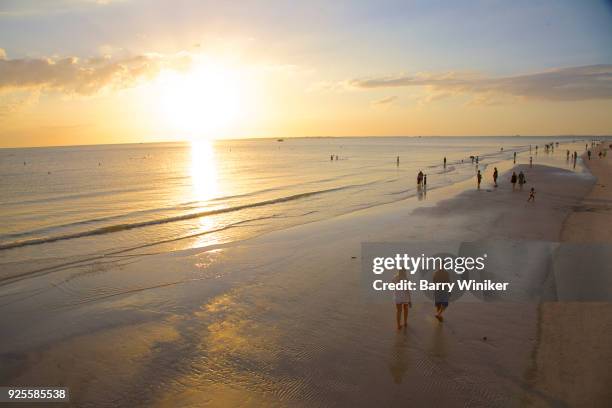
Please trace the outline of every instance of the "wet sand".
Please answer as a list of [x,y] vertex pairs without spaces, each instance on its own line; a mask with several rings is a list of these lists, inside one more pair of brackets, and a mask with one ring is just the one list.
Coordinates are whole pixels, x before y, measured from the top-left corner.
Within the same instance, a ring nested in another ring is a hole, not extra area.
[[[458,303],[450,307],[443,325],[434,320],[432,304],[419,302],[411,309],[408,327],[398,332],[394,326],[394,304],[368,302],[363,296],[359,259],[361,242],[374,241],[514,239],[559,241],[565,221],[593,186],[594,178],[553,167],[520,165],[529,180],[523,191],[512,191],[505,172],[497,189],[490,186],[488,168],[482,190],[476,190],[474,181],[421,194],[418,198],[276,232],[232,245],[137,257],[111,271],[117,278],[146,279],[146,274],[170,270],[191,278],[176,284],[100,299],[76,315],[57,309],[75,319],[98,317],[113,322],[86,333],[79,332],[37,345],[19,346],[18,336],[12,336],[11,364],[0,370],[1,382],[17,385],[62,384],[71,388],[74,406],[320,406],[324,405],[357,406],[480,406],[567,405],[602,406],[609,401],[603,377],[587,392],[567,390],[587,368],[570,361],[552,365],[559,353],[574,356],[577,344],[564,345],[562,352],[554,346],[559,330],[567,330],[537,303]],[[605,348],[609,338],[591,336],[592,324],[584,323],[584,336]],[[536,204],[526,202],[527,191],[534,184],[538,192]],[[120,322],[106,317],[118,311],[127,317]],[[203,269],[208,279],[197,279]]]
[[[608,406],[612,400],[612,376],[610,370],[612,360],[612,303],[608,302],[558,302],[542,303],[538,320],[538,343],[535,350],[533,373],[536,386],[547,393],[556,395],[569,406],[600,407]],[[608,158],[601,159],[596,155],[600,149],[596,149],[590,162],[583,154],[583,159],[587,167],[596,178],[596,182],[590,191],[564,222],[560,238],[564,242],[583,244],[606,244],[607,258],[612,239],[612,164]],[[609,288],[611,276],[605,281],[594,280],[602,277],[583,277],[583,279],[593,279],[592,285],[603,285]],[[587,263],[589,259],[583,259],[582,262]]]

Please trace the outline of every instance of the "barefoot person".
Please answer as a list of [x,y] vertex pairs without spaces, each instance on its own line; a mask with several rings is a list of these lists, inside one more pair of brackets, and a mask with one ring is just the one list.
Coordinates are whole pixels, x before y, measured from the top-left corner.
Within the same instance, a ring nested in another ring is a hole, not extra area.
[[[410,291],[406,289],[407,290],[394,290],[394,299],[396,307],[396,316],[397,330],[401,329],[402,325],[402,311],[403,313],[403,326],[406,327],[407,325],[408,311],[408,307],[412,307],[411,300]],[[406,269],[400,269],[397,274],[393,281],[396,283],[407,280]]]
[[532,187],[530,190],[529,198],[528,198],[527,202],[531,202],[531,201],[535,202],[535,189]]
[[526,182],[526,178],[523,172],[524,171],[520,171],[518,176],[519,190],[523,191],[522,190],[523,186]]
[[[444,320],[442,316],[443,313],[448,306],[449,299],[450,295],[449,291],[445,289],[435,290],[434,299],[434,303],[436,311],[435,317],[440,323]],[[450,283],[449,273],[443,268],[436,271],[433,276],[433,283]]]

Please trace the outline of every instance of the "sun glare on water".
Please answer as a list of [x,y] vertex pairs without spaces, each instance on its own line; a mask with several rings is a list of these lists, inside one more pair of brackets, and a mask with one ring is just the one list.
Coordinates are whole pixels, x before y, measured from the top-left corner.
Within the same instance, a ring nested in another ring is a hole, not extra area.
[[232,124],[244,115],[246,109],[247,91],[246,82],[238,69],[209,60],[197,60],[188,71],[163,71],[157,80],[158,95],[161,119],[172,130],[179,133],[182,138],[193,141],[220,137],[231,128]]

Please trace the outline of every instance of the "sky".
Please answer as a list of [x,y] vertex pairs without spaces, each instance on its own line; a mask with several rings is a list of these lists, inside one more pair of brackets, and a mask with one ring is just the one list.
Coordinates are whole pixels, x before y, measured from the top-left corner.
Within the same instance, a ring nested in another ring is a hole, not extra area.
[[0,0],[0,147],[63,145],[257,137],[339,136],[522,135],[612,135],[612,5],[610,1],[368,1],[318,1],[300,2],[252,1],[230,2],[183,0]]

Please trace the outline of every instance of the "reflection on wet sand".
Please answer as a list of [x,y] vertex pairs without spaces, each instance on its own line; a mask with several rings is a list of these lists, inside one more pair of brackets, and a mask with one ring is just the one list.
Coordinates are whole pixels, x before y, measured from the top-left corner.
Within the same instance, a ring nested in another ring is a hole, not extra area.
[[397,333],[389,359],[389,370],[393,379],[396,384],[401,384],[405,375],[410,368],[409,349],[409,337],[406,333],[407,329],[403,329],[402,331]]
[[444,326],[449,324],[447,323],[440,324],[436,321],[432,330],[429,351],[430,355],[442,361],[446,359],[448,350],[447,349],[447,337],[446,332],[447,328]]

